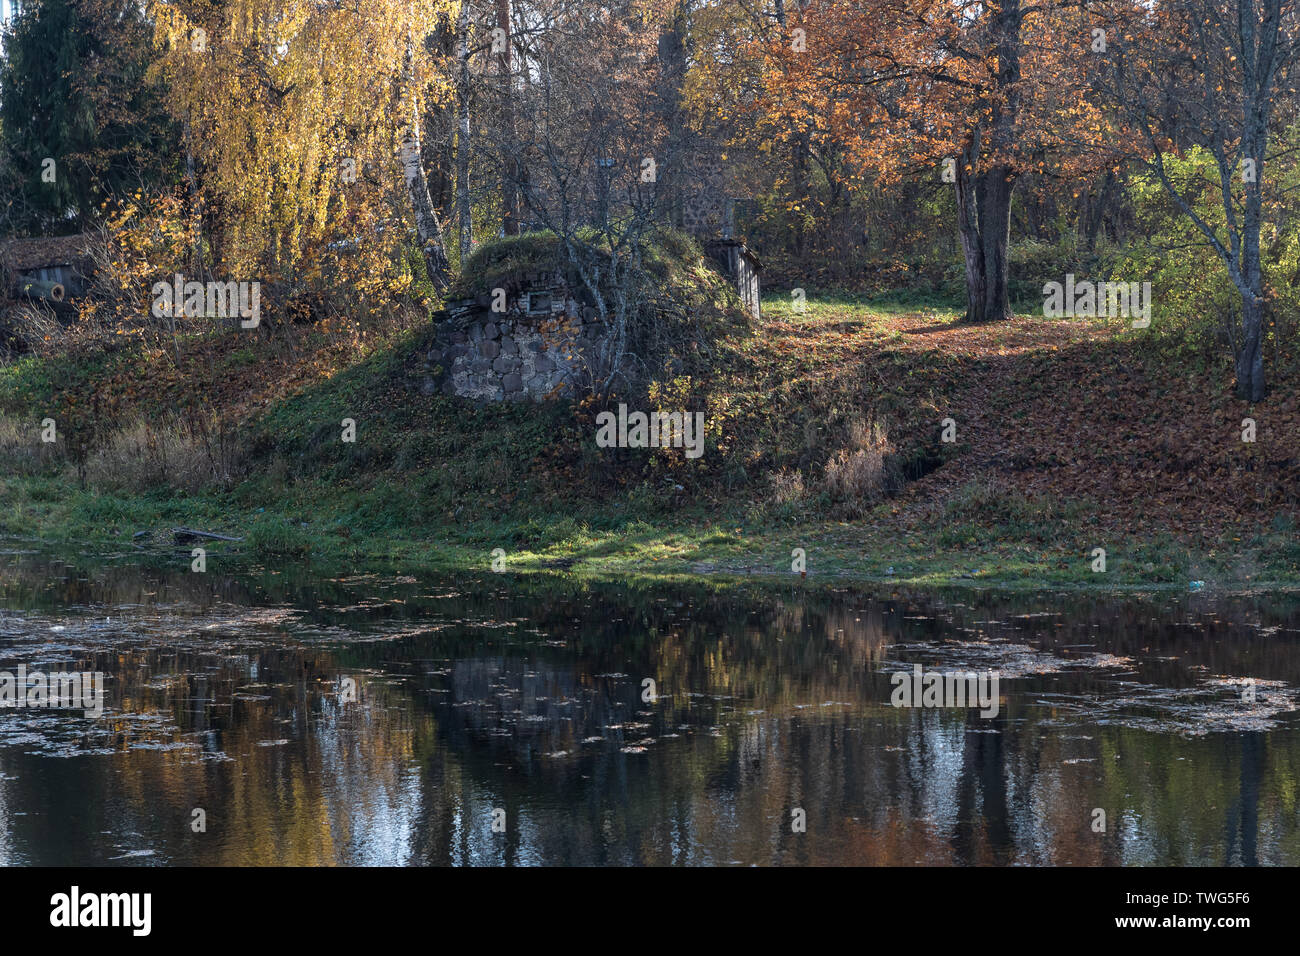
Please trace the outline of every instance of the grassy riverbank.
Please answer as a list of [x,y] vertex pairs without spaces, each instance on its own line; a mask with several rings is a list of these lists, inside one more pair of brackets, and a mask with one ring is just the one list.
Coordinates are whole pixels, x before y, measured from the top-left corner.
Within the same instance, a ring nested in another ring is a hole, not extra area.
[[173,499],[157,496],[127,497],[92,491],[55,479],[24,478],[4,480],[5,515],[0,522],[0,542],[7,549],[145,557],[187,565],[192,545],[176,546],[169,531],[173,526],[200,527],[243,537],[244,541],[206,543],[210,571],[310,562],[327,570],[491,570],[496,547],[505,552],[499,565],[508,573],[555,571],[591,578],[710,576],[805,580],[794,569],[794,548],[805,550],[808,583],[887,582],[916,586],[979,585],[1011,589],[1054,587],[1117,588],[1182,588],[1197,580],[1216,590],[1298,587],[1295,562],[1300,550],[1293,534],[1263,531],[1243,541],[1233,539],[1198,549],[1172,538],[1156,541],[1107,537],[1107,570],[1095,573],[1091,551],[1078,546],[1019,542],[1013,538],[1026,527],[1008,529],[1003,540],[984,539],[969,545],[947,545],[951,532],[902,532],[850,522],[793,522],[769,529],[699,515],[699,523],[654,523],[636,518],[623,524],[609,511],[541,523],[536,520],[480,522],[454,530],[413,527],[405,534],[352,531],[345,519],[321,519],[333,503],[341,510],[355,502],[331,499],[327,488],[267,507],[218,495]]
[[[1225,361],[1176,335],[1156,336],[1099,321],[1024,319],[984,327],[959,326],[951,312],[829,298],[798,314],[774,299],[761,323],[718,344],[707,379],[660,378],[657,407],[707,410],[707,453],[596,449],[593,408],[581,403],[475,406],[422,391],[427,326],[345,341],[312,334],[286,344],[221,335],[183,342],[179,358],[141,356],[133,345],[88,359],[26,358],[0,370],[0,532],[9,547],[156,555],[188,563],[169,530],[181,525],[244,538],[208,548],[209,569],[308,560],[328,568],[488,569],[498,548],[508,573],[551,569],[584,576],[683,575],[797,577],[794,550],[804,549],[808,580],[1042,586],[1251,588],[1300,584],[1297,376],[1292,356],[1276,357],[1271,399],[1254,408],[1232,398]],[[46,417],[57,421],[61,445],[39,444],[36,430]],[[1256,442],[1241,441],[1241,420],[1256,420]],[[343,419],[356,422],[356,442],[341,440]],[[942,441],[945,418],[953,419],[956,441]],[[1093,571],[1097,548],[1106,550],[1106,571]]]

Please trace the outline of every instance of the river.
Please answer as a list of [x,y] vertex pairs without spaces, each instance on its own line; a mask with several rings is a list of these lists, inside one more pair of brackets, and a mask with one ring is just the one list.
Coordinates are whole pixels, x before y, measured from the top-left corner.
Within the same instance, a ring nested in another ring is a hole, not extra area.
[[[598,585],[506,574],[426,579],[392,573],[324,577],[308,568],[258,569],[233,577],[10,552],[0,557],[0,672],[103,674],[103,714],[19,705],[0,710],[0,863],[59,865],[779,865],[1130,865],[1300,865],[1300,597],[1166,592],[1143,595],[827,589],[801,584],[741,587]],[[998,675],[996,716],[968,707],[893,707],[894,675],[923,669]]]

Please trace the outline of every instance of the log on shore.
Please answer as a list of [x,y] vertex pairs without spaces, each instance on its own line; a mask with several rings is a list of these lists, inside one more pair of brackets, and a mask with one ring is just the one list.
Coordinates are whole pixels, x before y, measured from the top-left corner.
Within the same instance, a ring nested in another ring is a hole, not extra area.
[[237,542],[243,541],[243,537],[234,537],[188,528],[172,528],[174,539],[177,544],[184,544],[203,539]]
[[61,303],[65,300],[66,295],[64,286],[58,282],[26,279],[18,282],[18,291],[21,296]]

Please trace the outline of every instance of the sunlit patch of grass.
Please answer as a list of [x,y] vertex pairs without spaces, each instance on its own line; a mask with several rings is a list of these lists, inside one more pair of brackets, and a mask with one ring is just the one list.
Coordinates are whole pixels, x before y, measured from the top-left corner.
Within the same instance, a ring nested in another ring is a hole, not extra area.
[[866,329],[878,334],[898,334],[891,320],[901,316],[915,316],[936,321],[954,321],[961,316],[961,310],[951,308],[942,303],[920,303],[853,295],[808,297],[800,303],[788,294],[771,294],[762,299],[762,313],[765,320],[819,327],[841,325]]

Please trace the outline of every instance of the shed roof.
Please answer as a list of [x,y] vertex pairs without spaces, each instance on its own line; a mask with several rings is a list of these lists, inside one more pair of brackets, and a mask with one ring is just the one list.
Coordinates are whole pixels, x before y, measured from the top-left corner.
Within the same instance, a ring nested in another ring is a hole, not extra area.
[[749,259],[753,267],[757,271],[762,272],[762,264],[760,259],[754,251],[750,249],[743,239],[731,237],[727,238],[714,238],[705,240],[704,245],[706,252],[726,248],[738,248],[739,254]]
[[20,238],[0,240],[0,265],[16,272],[61,265],[69,265],[88,259],[90,246],[98,238],[93,232],[67,236]]

